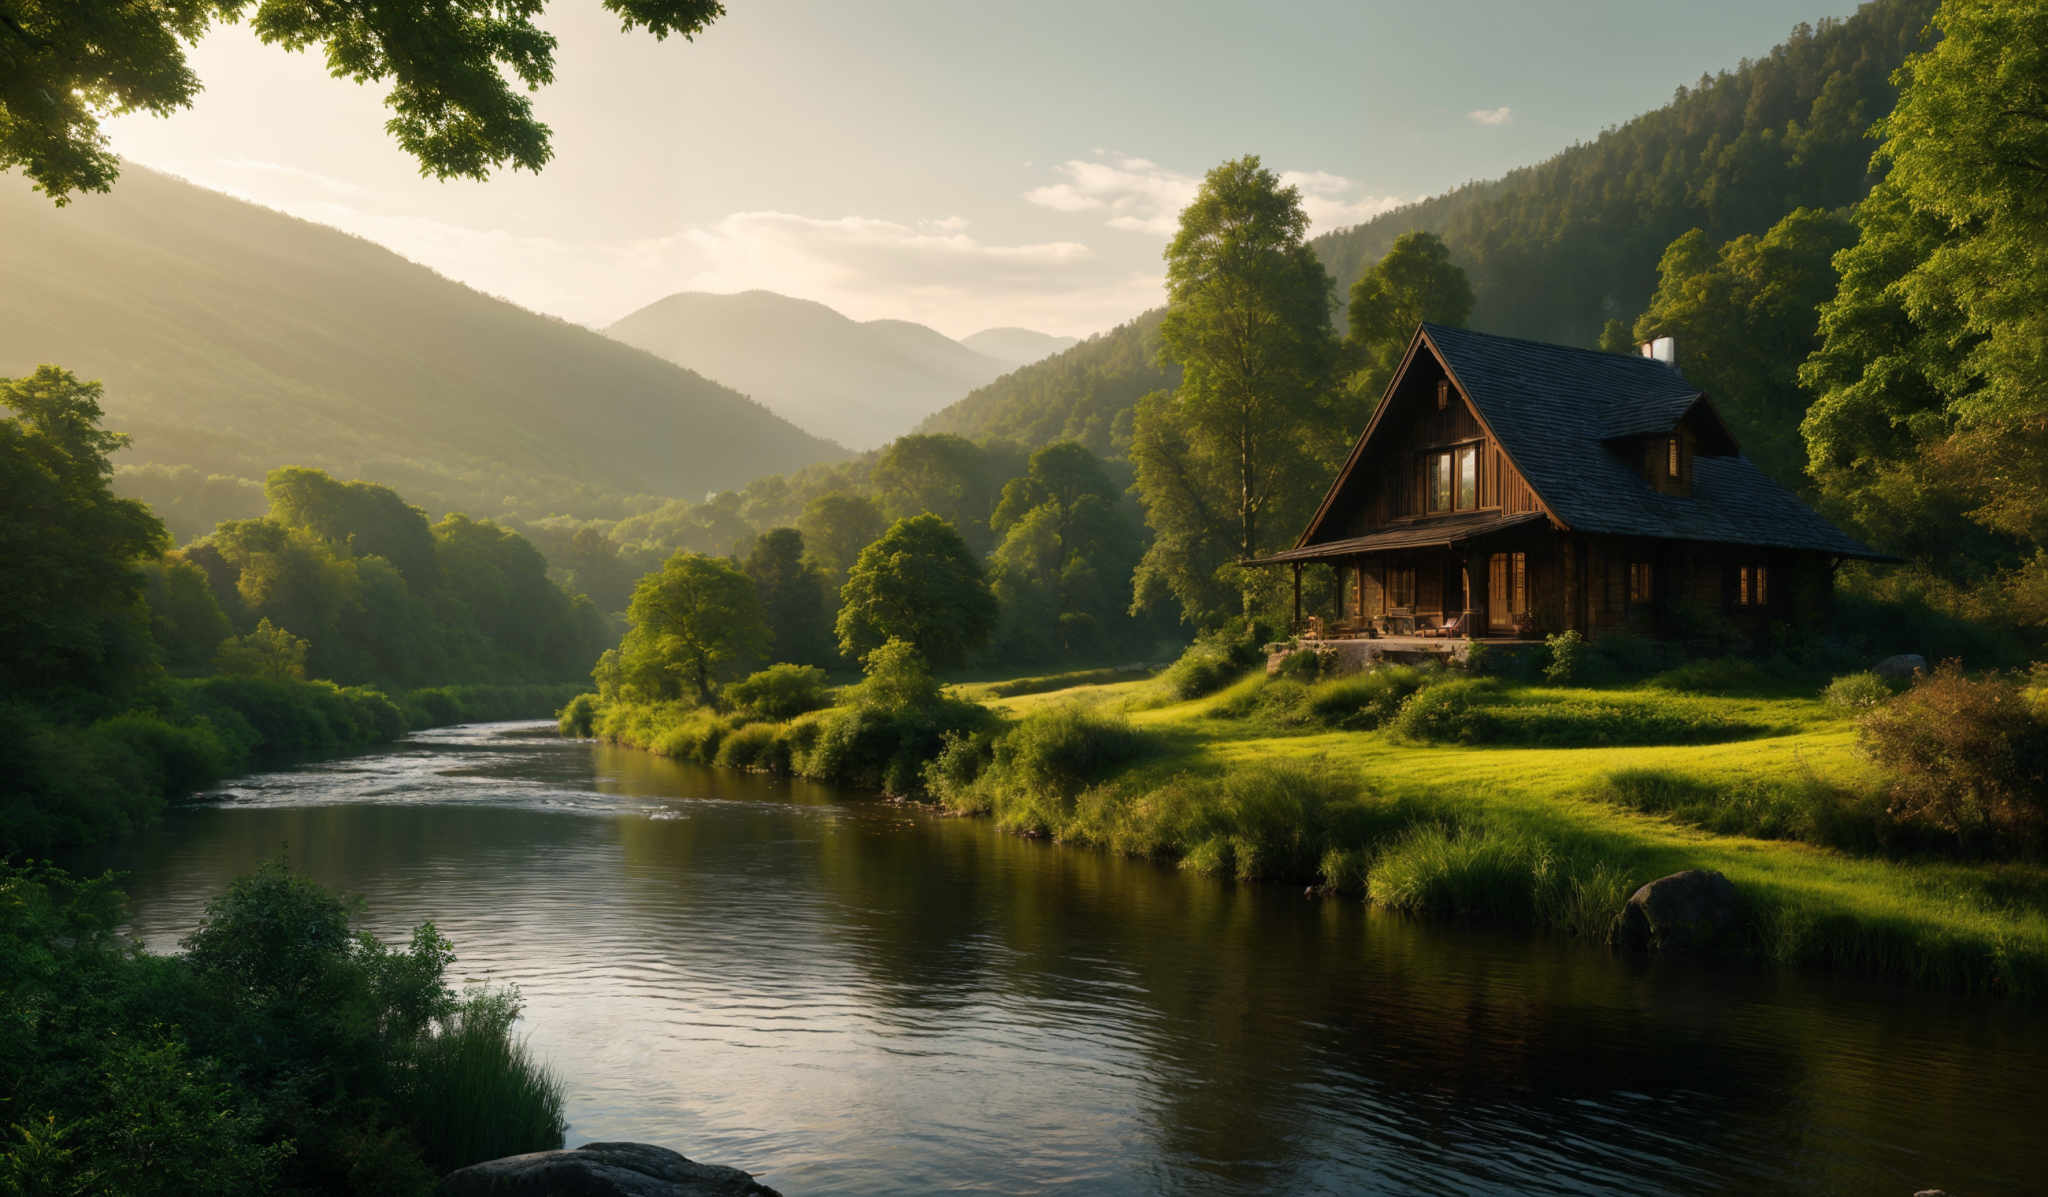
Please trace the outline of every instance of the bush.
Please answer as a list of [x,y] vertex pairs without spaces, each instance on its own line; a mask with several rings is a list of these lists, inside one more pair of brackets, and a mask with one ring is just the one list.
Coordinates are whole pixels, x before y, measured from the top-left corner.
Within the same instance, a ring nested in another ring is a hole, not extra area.
[[1574,629],[1546,637],[1548,659],[1543,671],[1546,679],[1554,685],[1569,685],[1581,675],[1584,665],[1585,638]]
[[552,1071],[534,1059],[526,1043],[512,1034],[522,1006],[516,989],[482,990],[468,994],[452,1012],[439,1016],[435,1031],[419,1046],[403,1104],[430,1171],[441,1174],[482,1161],[534,1150],[534,1144],[561,1144],[566,1127],[562,1084]]
[[1363,673],[1318,684],[1307,693],[1306,712],[1311,719],[1326,726],[1362,730],[1376,729],[1390,721],[1409,697],[1433,682],[1443,680],[1440,673],[1407,666],[1383,665]]
[[996,811],[1010,828],[1052,833],[1066,823],[1082,790],[1106,779],[1145,751],[1145,741],[1127,721],[1071,703],[1034,713],[993,738],[985,767],[977,768],[975,744],[956,736],[948,739],[926,776],[939,782],[932,789],[951,808],[962,811]]
[[1190,647],[1160,675],[1166,691],[1175,699],[1184,701],[1204,696],[1222,688],[1243,672],[1243,667],[1235,664],[1227,653],[1210,645],[1198,642]]
[[1298,649],[1285,655],[1279,662],[1275,676],[1287,680],[1304,683],[1315,682],[1326,673],[1335,660],[1335,652],[1309,649]]
[[558,714],[557,724],[560,735],[586,739],[594,737],[599,711],[599,702],[597,696],[592,694],[578,694]]
[[1445,742],[1482,743],[1497,738],[1488,708],[1500,693],[1499,683],[1491,679],[1463,678],[1428,686],[1414,692],[1403,702],[1390,726],[1395,734],[1410,741],[1440,743]]
[[1579,680],[1598,679],[1618,681],[1639,679],[1665,668],[1670,664],[1674,653],[1665,642],[1627,630],[1616,629],[1603,632],[1595,639],[1583,644],[1580,663],[1575,668],[1575,675]]
[[1510,923],[1528,923],[1533,917],[1535,846],[1522,837],[1484,830],[1459,831],[1442,824],[1416,828],[1384,847],[1367,868],[1367,891],[1373,902],[1397,910],[1481,918]]
[[789,746],[782,736],[780,726],[774,723],[756,722],[743,725],[725,736],[720,744],[713,762],[719,767],[774,773],[788,773],[791,765]]
[[1950,834],[1967,853],[2033,851],[2041,846],[2048,810],[2048,726],[2037,716],[2018,681],[1998,674],[1971,680],[1953,660],[1918,678],[1910,689],[1861,716],[1863,746],[1890,775],[1891,815],[1903,822],[1921,824]]
[[1823,699],[1830,707],[1859,712],[1871,709],[1890,699],[1895,692],[1892,686],[1876,673],[1869,671],[1844,674],[1832,680],[1823,692]]
[[830,706],[831,698],[825,672],[815,666],[777,664],[729,684],[723,689],[722,698],[736,713],[761,720],[786,721],[803,714]]
[[175,725],[158,715],[133,712],[95,723],[88,733],[111,754],[125,754],[135,761],[146,775],[145,789],[168,800],[176,800],[215,783],[237,763],[228,747],[222,743],[211,724],[202,719],[189,724]]

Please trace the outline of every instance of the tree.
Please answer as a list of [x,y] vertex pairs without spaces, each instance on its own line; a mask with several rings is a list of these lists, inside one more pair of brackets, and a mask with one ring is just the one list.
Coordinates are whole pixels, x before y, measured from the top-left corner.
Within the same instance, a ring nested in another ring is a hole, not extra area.
[[978,562],[956,530],[940,517],[928,513],[899,520],[880,538],[860,553],[841,592],[841,607],[836,626],[842,653],[859,660],[890,639],[904,640],[934,666],[959,665],[989,640],[998,610]]
[[324,471],[299,467],[284,467],[270,471],[264,486],[270,518],[287,526],[303,528],[350,556],[379,556],[389,561],[416,591],[425,592],[437,582],[435,542],[424,511],[409,504],[392,489],[362,480],[340,482]]
[[175,552],[145,568],[147,606],[150,614],[151,630],[165,667],[183,674],[201,674],[209,667],[221,642],[232,635],[233,629],[219,605],[203,571]]
[[798,522],[810,560],[828,572],[835,581],[842,580],[862,550],[881,536],[888,526],[879,509],[870,498],[841,491],[818,496],[806,505]]
[[1101,460],[1074,441],[1056,442],[1033,455],[1026,473],[1008,483],[990,525],[1002,538],[990,558],[990,579],[1001,610],[997,639],[1001,656],[1017,660],[1093,654],[1106,647],[1110,634],[1127,626],[1128,581],[1143,550],[1137,522],[1120,508],[1118,492]]
[[988,521],[999,495],[999,481],[1017,472],[1017,455],[979,446],[955,435],[910,434],[889,443],[872,468],[872,482],[884,512],[896,520],[931,512],[952,525],[976,552],[984,552],[989,545]]
[[1418,231],[1400,235],[1385,256],[1351,286],[1348,312],[1349,332],[1343,347],[1348,371],[1344,386],[1353,403],[1346,429],[1354,439],[1373,412],[1398,367],[1417,324],[1425,321],[1449,325],[1462,325],[1469,319],[1475,298],[1465,272],[1452,261],[1447,245],[1434,233]]
[[1809,400],[1798,381],[1798,367],[1815,347],[1819,309],[1836,291],[1833,256],[1855,239],[1848,215],[1798,207],[1764,234],[1739,236],[1714,250],[1701,230],[1694,229],[1671,243],[1659,264],[1659,283],[1649,306],[1624,339],[1632,346],[1667,334],[1678,339],[1683,373],[1709,395],[1750,459],[1779,482],[1795,486],[1803,482],[1806,453],[1797,431]]
[[718,684],[742,675],[765,652],[771,636],[752,583],[738,569],[722,559],[679,551],[658,571],[643,578],[636,587],[628,611],[629,629],[619,649],[618,666],[624,683],[645,701],[689,698],[704,704],[715,700]]
[[794,528],[775,528],[759,537],[742,568],[753,583],[771,634],[771,650],[776,660],[799,664],[829,663],[834,655],[832,613],[824,573],[805,560],[803,534]]
[[1803,426],[1811,471],[1825,498],[1881,543],[1977,576],[2004,590],[1999,614],[2037,625],[2048,623],[2048,11],[2025,0],[1948,0],[1934,16],[1942,40],[1901,67],[1899,105],[1877,126],[1887,177],[1856,210],[1857,243],[1839,256],[1840,291],[1821,311],[1819,346],[1800,374],[1816,395]]
[[[189,106],[202,85],[187,64],[185,50],[217,23],[238,23],[246,16],[262,41],[294,51],[322,47],[330,73],[358,84],[389,83],[387,130],[428,176],[482,179],[504,164],[536,172],[552,157],[549,128],[535,118],[527,95],[552,81],[555,38],[535,24],[544,0],[440,0],[431,4],[324,3],[319,0],[162,0],[147,4],[80,3],[76,0],[8,0],[0,9],[0,168],[20,166],[37,187],[61,205],[75,191],[108,191],[119,170],[99,123],[105,117],[143,110],[162,116]],[[643,28],[661,40],[674,33],[689,39],[724,13],[717,0],[602,0],[627,29]]]
[[67,688],[105,698],[144,675],[152,666],[141,563],[159,557],[169,542],[163,526],[143,504],[113,495],[109,457],[127,438],[100,428],[102,387],[47,364],[25,378],[0,379],[0,409],[14,413],[0,420],[0,693],[18,694]]
[[1224,615],[1223,592],[1235,590],[1246,618],[1258,610],[1263,577],[1236,564],[1261,552],[1302,499],[1301,478],[1316,475],[1317,440],[1335,435],[1321,394],[1334,349],[1328,321],[1329,277],[1304,240],[1308,222],[1297,193],[1249,156],[1212,169],[1167,250],[1169,306],[1161,327],[1165,351],[1183,367],[1180,386],[1140,400],[1132,449],[1138,491],[1156,538],[1139,571],[1137,594],[1144,599],[1163,584],[1191,620],[1213,623]]
[[254,631],[244,636],[228,638],[220,644],[213,660],[215,672],[225,676],[242,676],[284,681],[303,680],[306,675],[307,640],[277,627],[268,618],[260,620]]

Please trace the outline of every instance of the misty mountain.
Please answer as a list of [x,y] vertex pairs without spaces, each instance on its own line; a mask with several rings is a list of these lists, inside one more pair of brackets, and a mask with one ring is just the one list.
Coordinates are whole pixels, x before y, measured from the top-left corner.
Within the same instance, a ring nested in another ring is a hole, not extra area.
[[[1632,320],[1649,301],[1664,247],[1694,226],[1717,242],[1767,229],[1794,207],[1838,208],[1860,201],[1874,180],[1866,171],[1873,145],[1864,132],[1897,101],[1891,75],[1908,54],[1923,47],[1936,0],[1872,0],[1850,18],[1800,26],[1769,54],[1680,89],[1672,102],[1501,179],[1472,183],[1311,242],[1336,282],[1336,329],[1345,328],[1341,307],[1353,282],[1409,230],[1428,230],[1441,236],[1475,287],[1474,328],[1559,343],[1593,346],[1606,319]],[[928,418],[920,431],[1020,440],[1029,446],[1073,436],[1099,452],[1122,453],[1119,430],[1140,395],[1177,381],[1178,370],[1156,365],[1157,309],[1051,358],[1020,368]]]
[[105,383],[106,426],[134,437],[117,461],[260,479],[274,466],[298,463],[393,484],[417,503],[482,513],[616,512],[627,494],[697,495],[845,454],[730,389],[594,332],[478,293],[369,242],[125,163],[118,187],[58,209],[16,175],[0,176],[0,376],[17,376],[47,361]]
[[[608,335],[735,387],[802,428],[856,449],[874,448],[906,432],[934,411],[1013,368],[1017,358],[981,352],[925,326],[901,320],[854,321],[824,304],[764,291],[731,294],[680,292],[644,307],[607,328]],[[1058,339],[1022,330],[991,330],[1005,346],[1022,344],[1011,332],[1057,345]]]
[[1017,327],[1000,327],[983,330],[963,338],[959,342],[981,354],[1015,365],[1022,365],[1037,361],[1063,351],[1078,343],[1078,338],[1055,336]]

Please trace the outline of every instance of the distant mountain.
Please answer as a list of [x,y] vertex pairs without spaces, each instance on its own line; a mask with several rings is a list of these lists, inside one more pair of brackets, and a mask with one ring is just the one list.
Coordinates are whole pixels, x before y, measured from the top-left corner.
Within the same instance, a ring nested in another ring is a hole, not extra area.
[[959,342],[982,354],[1015,365],[1022,365],[1041,360],[1075,345],[1079,338],[1055,336],[1017,327],[1000,327],[983,330],[963,338]]
[[[1352,283],[1407,231],[1425,229],[1441,235],[1475,286],[1472,328],[1554,342],[1592,346],[1609,318],[1630,321],[1646,307],[1664,247],[1691,228],[1700,227],[1716,242],[1767,229],[1797,205],[1832,208],[1855,204],[1870,188],[1868,127],[1897,101],[1891,75],[1908,54],[1923,47],[1936,0],[1871,0],[1849,19],[1800,26],[1770,54],[1682,89],[1672,102],[1501,179],[1471,184],[1315,239],[1312,245],[1337,283],[1334,300],[1342,305]],[[1122,452],[1117,430],[1140,394],[1177,379],[1177,369],[1155,365],[1158,310],[1043,361],[1022,367],[928,418],[921,430],[1036,443],[1077,436],[1099,451]]]
[[0,175],[0,376],[16,376],[49,361],[106,384],[106,424],[135,438],[119,463],[179,466],[256,480],[277,465],[304,464],[392,483],[416,503],[483,513],[605,512],[630,495],[694,496],[845,455],[841,448],[795,427],[732,390],[589,330],[478,293],[368,242],[127,164],[111,195],[83,195],[61,210],[15,175]]
[[1012,368],[1015,360],[980,352],[922,325],[900,320],[855,321],[823,304],[759,290],[730,294],[680,292],[649,305],[610,325],[606,334],[739,389],[798,426],[856,449],[873,448],[909,430],[927,415]]

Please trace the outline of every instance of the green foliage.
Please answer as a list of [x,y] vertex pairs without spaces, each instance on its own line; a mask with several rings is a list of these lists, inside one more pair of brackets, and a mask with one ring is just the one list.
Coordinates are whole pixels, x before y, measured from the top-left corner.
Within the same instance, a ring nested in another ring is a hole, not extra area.
[[[77,191],[108,191],[120,169],[99,123],[104,116],[144,110],[162,116],[189,106],[202,87],[184,55],[216,23],[236,23],[247,14],[259,39],[291,51],[322,47],[331,73],[358,84],[389,83],[387,131],[428,175],[482,179],[506,163],[537,172],[552,156],[549,128],[534,117],[527,93],[552,81],[555,38],[534,23],[536,4],[459,0],[425,20],[375,8],[336,7],[305,0],[188,0],[101,12],[57,0],[17,0],[11,5],[0,95],[0,168],[18,167],[59,205]],[[604,0],[627,28],[644,27],[658,38],[698,33],[724,12],[717,0]]]
[[1429,671],[1411,666],[1383,665],[1366,672],[1321,683],[1309,691],[1305,710],[1310,718],[1327,726],[1353,730],[1372,730],[1385,725],[1393,719],[1410,696],[1440,678]]
[[1545,637],[1548,659],[1543,670],[1545,678],[1554,685],[1568,685],[1579,678],[1584,666],[1585,637],[1574,629]]
[[1231,683],[1252,665],[1253,655],[1245,650],[1244,641],[1221,634],[1200,637],[1171,665],[1161,673],[1160,680],[1166,693],[1178,700],[1188,700],[1212,693]]
[[1360,275],[1349,291],[1348,334],[1342,347],[1349,376],[1343,382],[1352,402],[1345,426],[1344,449],[1361,432],[1395,373],[1419,322],[1463,326],[1469,320],[1475,297],[1466,273],[1452,261],[1449,249],[1435,233],[1416,231],[1400,235],[1377,264]]
[[1130,599],[1128,582],[1143,551],[1141,528],[1099,459],[1075,442],[1058,442],[1034,454],[1025,473],[1008,482],[990,525],[1000,539],[990,558],[990,580],[1001,610],[993,651],[1004,660],[1019,661],[1097,657],[1138,632],[1127,611]]
[[808,558],[833,578],[842,580],[865,547],[881,537],[888,525],[874,501],[864,496],[832,491],[807,502],[797,526],[803,536]]
[[714,700],[719,684],[736,676],[763,653],[771,636],[751,581],[726,561],[697,554],[678,552],[659,571],[640,580],[628,612],[630,627],[618,651],[621,677],[628,693],[646,702],[686,698],[702,703]]
[[161,651],[164,666],[175,673],[190,675],[207,671],[223,641],[233,635],[233,629],[214,594],[204,572],[180,555],[173,553],[142,567],[146,581],[145,602],[150,615],[152,637]]
[[1797,380],[1798,367],[1815,348],[1819,309],[1836,291],[1833,255],[1853,242],[1855,231],[1846,214],[1801,207],[1794,210],[1760,236],[1745,233],[1713,249],[1701,229],[1693,229],[1670,244],[1658,265],[1659,281],[1649,305],[1633,326],[1631,340],[1638,344],[1666,334],[1677,338],[1685,377],[1705,391],[1748,457],[1769,475],[1790,487],[1802,483],[1807,454],[1796,430],[1810,400]]
[[830,689],[824,671],[814,666],[778,664],[726,685],[721,698],[736,713],[764,720],[781,722],[830,705]]
[[1861,854],[1893,851],[1917,842],[1909,829],[1901,829],[1888,815],[1881,792],[1833,784],[1811,775],[1785,779],[1774,778],[1715,784],[1668,769],[1628,769],[1612,772],[1591,787],[1590,797],[1628,809],[1663,815],[1716,834],[1799,840]]
[[1000,810],[1006,826],[1042,832],[1061,826],[1071,814],[1076,798],[1090,785],[1106,780],[1145,752],[1147,743],[1127,721],[1069,703],[1034,713],[992,739],[985,768],[979,766],[978,744],[959,736],[949,737],[924,774],[931,792],[951,809],[971,811]]
[[234,883],[212,903],[183,956],[148,957],[118,936],[122,899],[109,880],[77,881],[55,870],[0,867],[0,1005],[11,1013],[0,1029],[0,1091],[14,1129],[0,1141],[0,1173],[17,1191],[159,1193],[280,1191],[428,1193],[438,1172],[495,1155],[560,1146],[563,1131],[560,1088],[511,1036],[517,995],[484,991],[458,1001],[445,982],[452,949],[426,924],[405,948],[392,948],[351,926],[351,906],[274,863]]
[[1299,483],[1316,462],[1316,436],[1328,434],[1322,393],[1335,348],[1328,321],[1330,278],[1304,242],[1307,223],[1298,194],[1250,155],[1211,170],[1166,252],[1169,304],[1160,330],[1165,353],[1182,366],[1182,380],[1172,392],[1156,392],[1139,401],[1131,451],[1137,490],[1155,539],[1141,562],[1134,590],[1142,605],[1169,593],[1189,622],[1212,627],[1236,610],[1248,619],[1259,613],[1269,573],[1239,567],[1292,532],[1312,497]]
[[268,618],[263,618],[249,635],[224,639],[214,657],[214,671],[222,676],[267,678],[287,681],[304,679],[308,641],[276,627]]
[[770,635],[769,650],[778,661],[816,665],[830,663],[836,658],[832,624],[834,614],[824,571],[806,561],[804,535],[795,528],[774,528],[760,536],[741,568],[753,585]]
[[1863,745],[1889,776],[1890,813],[1903,823],[1924,825],[1953,837],[1959,847],[1968,852],[2037,852],[2048,837],[2048,719],[2029,702],[2021,681],[1995,675],[1972,679],[1952,660],[1919,677],[1908,691],[1868,711],[1860,720]]
[[1653,688],[1683,693],[1719,695],[1770,691],[1779,684],[1772,674],[1752,659],[1737,657],[1720,657],[1691,661],[1651,677],[1647,684]]
[[1498,735],[1491,708],[1501,692],[1501,685],[1493,679],[1461,678],[1443,682],[1417,691],[1404,701],[1389,727],[1397,735],[1410,741],[1442,743],[1455,742],[1473,743],[1490,741]]
[[958,665],[987,643],[995,624],[997,605],[978,563],[956,530],[939,516],[929,513],[898,520],[880,539],[862,550],[842,590],[837,626],[840,648],[848,656],[861,659],[890,639],[906,641],[934,666]]
[[898,438],[882,450],[873,467],[870,478],[882,511],[897,521],[930,514],[952,526],[977,556],[990,548],[989,523],[1004,480],[1018,472],[1015,452],[1004,447],[977,445],[961,437],[941,434],[912,434]]
[[1840,676],[1832,680],[1825,689],[1823,696],[1829,706],[1851,711],[1867,711],[1890,699],[1895,692],[1893,687],[1875,672],[1862,671]]
[[306,530],[348,557],[380,556],[390,563],[414,590],[428,590],[438,578],[437,545],[423,510],[408,504],[391,488],[363,481],[338,481],[323,471],[298,467],[286,467],[271,471],[264,486],[269,518],[284,526]]
[[600,709],[597,695],[587,694],[577,694],[559,713],[556,724],[561,735],[581,738],[591,738],[595,733],[596,720]]
[[113,495],[108,457],[127,440],[100,427],[102,388],[54,366],[43,366],[26,378],[0,379],[0,408],[11,414],[0,420],[0,621],[0,691],[14,696],[72,690],[86,704],[128,691],[150,672],[152,662],[139,561],[159,555],[167,541],[162,525],[142,504]]
[[719,767],[782,774],[790,773],[792,745],[780,726],[768,722],[746,723],[721,738],[712,763]]

